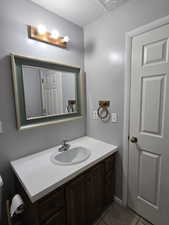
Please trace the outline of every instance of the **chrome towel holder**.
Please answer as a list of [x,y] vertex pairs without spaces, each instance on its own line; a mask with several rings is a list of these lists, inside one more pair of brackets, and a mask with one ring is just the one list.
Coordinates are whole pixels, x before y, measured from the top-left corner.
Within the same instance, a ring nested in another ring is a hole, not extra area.
[[108,109],[108,108],[110,105],[110,101],[101,100],[100,102],[99,100],[99,106],[97,110],[97,114],[99,118],[103,121],[108,121],[110,118],[110,113]]

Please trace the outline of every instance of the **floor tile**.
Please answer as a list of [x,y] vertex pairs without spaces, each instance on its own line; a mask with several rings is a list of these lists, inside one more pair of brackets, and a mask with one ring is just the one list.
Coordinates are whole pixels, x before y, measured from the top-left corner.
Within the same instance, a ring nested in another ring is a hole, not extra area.
[[153,225],[142,218],[140,218],[138,225]]
[[97,220],[94,222],[95,223],[91,225],[99,225],[100,221],[101,223],[101,218]]
[[105,215],[110,211],[108,210],[112,209],[112,205],[111,205],[107,207],[103,213],[102,212],[101,218],[105,216],[103,215]]
[[108,224],[104,224],[106,223],[102,220],[101,220],[98,225],[106,225]]
[[100,217],[100,219],[96,221],[93,225],[106,225],[102,219]]
[[135,224],[139,221],[140,217],[135,214],[134,212],[126,208],[124,208],[120,206],[115,203],[112,206],[104,216],[102,217],[104,221],[107,225],[137,225]]

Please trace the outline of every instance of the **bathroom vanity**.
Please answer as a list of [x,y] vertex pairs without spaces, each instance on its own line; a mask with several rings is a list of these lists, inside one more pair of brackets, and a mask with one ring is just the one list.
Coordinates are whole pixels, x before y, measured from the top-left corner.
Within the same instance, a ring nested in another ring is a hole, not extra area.
[[106,207],[113,201],[114,191],[114,174],[115,156],[118,149],[117,147],[89,137],[83,137],[70,142],[72,148],[76,148],[80,146],[89,150],[91,154],[86,160],[80,163],[70,165],[62,165],[52,162],[51,157],[54,153],[60,154],[57,147],[11,162],[12,167],[16,175],[16,185],[17,191],[22,197],[25,203],[24,220],[25,224],[38,225],[83,225],[92,224],[101,214]]

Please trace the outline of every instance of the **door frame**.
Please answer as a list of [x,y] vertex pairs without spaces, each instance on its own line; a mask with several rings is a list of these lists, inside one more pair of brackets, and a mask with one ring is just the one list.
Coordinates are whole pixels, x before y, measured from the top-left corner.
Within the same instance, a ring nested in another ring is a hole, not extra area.
[[122,186],[123,184],[122,191],[122,204],[123,206],[127,206],[128,202],[128,176],[129,150],[129,145],[128,138],[130,135],[130,102],[131,74],[131,66],[132,60],[131,62],[132,50],[132,42],[133,38],[146,32],[150,31],[159,27],[165,25],[169,24],[169,16],[166,16],[148,24],[142,26],[131,31],[126,33],[125,38],[125,71],[124,100],[124,114],[123,135],[123,160],[122,164],[123,168],[123,175]]

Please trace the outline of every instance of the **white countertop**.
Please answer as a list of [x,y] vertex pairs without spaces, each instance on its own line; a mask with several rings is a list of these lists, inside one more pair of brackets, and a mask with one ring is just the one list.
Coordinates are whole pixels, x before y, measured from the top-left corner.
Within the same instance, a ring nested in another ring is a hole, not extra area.
[[30,199],[32,203],[40,199],[49,193],[78,175],[82,172],[104,159],[114,153],[118,151],[118,147],[95,139],[90,137],[85,136],[77,139],[70,142],[71,147],[81,146],[90,150],[91,154],[89,158],[85,161],[79,164],[62,166],[63,165],[56,165],[52,163],[50,158],[52,153],[58,151],[58,145],[50,149],[25,157],[19,159],[11,162],[12,167],[16,175],[20,181],[23,187]]

